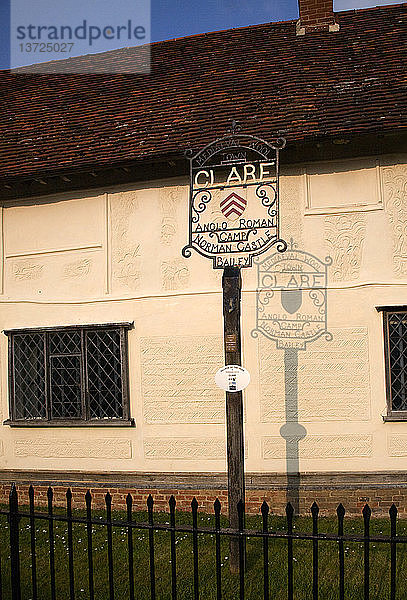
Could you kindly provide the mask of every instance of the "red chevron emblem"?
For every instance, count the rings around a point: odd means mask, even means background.
[[[248,202],[237,194],[233,192],[228,196],[220,203],[220,207],[223,214],[228,218],[234,213],[236,217],[240,217],[243,213]]]

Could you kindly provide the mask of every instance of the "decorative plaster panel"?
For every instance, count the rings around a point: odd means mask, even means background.
[[[147,423],[224,423],[224,394],[214,384],[214,374],[223,363],[222,338],[218,336],[195,336],[173,337],[141,338],[142,391],[144,406],[144,418]]]
[[[333,334],[333,341],[327,341],[323,338],[316,341],[304,351],[298,351],[298,420],[303,421],[322,421],[327,420],[352,421],[361,421],[370,419],[369,363],[368,356],[368,335],[367,328],[357,327],[358,328],[330,329]],[[276,349],[274,344],[265,338],[259,337],[261,413],[261,422],[280,422],[285,420],[284,352]]]
[[[105,270],[104,248],[106,223],[105,212],[105,195],[100,195],[71,199],[67,199],[64,194],[55,199],[36,200],[31,206],[23,203],[8,207],[4,211],[4,274],[5,292],[12,297],[34,298],[51,299],[85,297],[99,295],[104,286],[101,275]]]
[[[359,275],[362,258],[363,245],[366,235],[366,214],[358,214],[350,215],[342,214],[335,216],[330,216],[325,218],[325,234],[330,256],[334,260],[328,276],[335,281],[350,280],[358,279]]]
[[[14,257],[6,259],[5,275],[6,291],[11,295],[16,295],[23,298],[38,297],[50,299],[84,297],[101,293],[103,284],[103,272],[105,263],[102,248],[82,249],[77,248],[67,251],[59,251],[44,253],[34,258]]]
[[[110,208],[112,247],[111,253],[112,267],[112,275],[113,283],[122,287],[134,289],[138,288],[141,280],[141,266],[142,258],[141,245],[133,237],[131,233],[131,221],[135,218],[135,214],[138,204],[136,192],[132,192],[128,191],[110,196]]]
[[[131,459],[131,441],[128,439],[96,439],[76,440],[68,439],[42,439],[32,440],[26,439],[16,440],[14,446],[14,455],[22,457],[61,458],[84,458],[107,459]]]
[[[161,230],[160,235],[161,243],[165,245],[171,245],[178,231],[177,212],[177,206],[182,193],[182,188],[178,186],[174,187],[160,188],[161,225]]]
[[[307,165],[304,170],[307,190],[307,207],[306,214],[322,214],[350,212],[356,211],[377,210],[383,208],[381,177],[381,171],[379,160],[375,158],[332,161]]]
[[[295,170],[291,169],[289,173],[282,174],[280,181],[280,207],[284,207],[281,211],[280,220],[281,218],[281,237],[286,240],[292,238],[301,248],[303,243],[303,219],[298,217],[304,213],[305,199],[304,188],[300,169]]]
[[[407,165],[395,165],[383,168],[385,204],[386,211],[392,228],[393,248],[393,266],[395,275],[400,277],[407,275]]]
[[[38,200],[32,205],[24,204],[4,208],[4,232],[5,258],[11,258],[18,256],[30,256],[49,253],[63,252],[92,247],[100,247],[104,236],[105,223],[104,212],[104,195],[67,199],[60,196],[55,202],[50,199]]]
[[[144,441],[144,454],[146,458],[157,459],[195,459],[199,460],[204,459],[226,459],[226,440],[224,437],[216,438],[172,438],[160,438],[146,438]],[[245,459],[248,455],[248,443],[245,439]]]
[[[156,459],[223,459],[226,457],[225,438],[159,438],[147,438],[144,442],[144,452],[145,458]]]
[[[388,448],[388,452],[390,456],[407,456],[407,434],[394,434],[388,436],[387,442]]]
[[[188,287],[190,273],[188,268],[185,263],[185,260],[181,258],[175,258],[177,259],[168,260],[161,263],[161,268],[162,286],[165,291],[168,291],[182,289]]]
[[[17,258],[14,263],[13,261],[12,272],[15,280],[19,281],[28,280],[37,280],[41,278],[43,274],[43,265],[35,263],[30,261],[22,260],[18,261]]]
[[[314,435],[308,436],[299,441],[299,457],[305,459],[310,458],[317,459],[365,457],[371,456],[372,452],[372,435]],[[262,457],[265,459],[297,458],[296,455],[286,457],[286,446],[283,437],[262,437]]]
[[[63,267],[63,273],[64,277],[69,279],[72,278],[81,278],[86,277],[89,273],[91,269],[92,261],[88,259],[80,259],[75,261],[68,263]]]
[[[173,401],[166,399],[165,401],[157,400],[154,402],[145,400],[144,407],[144,419],[148,423],[224,423],[225,409],[224,401],[216,400],[218,401],[198,401],[200,400],[188,401],[188,405],[183,401]]]

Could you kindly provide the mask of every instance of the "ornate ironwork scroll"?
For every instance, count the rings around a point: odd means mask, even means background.
[[[182,251],[183,257],[190,257],[192,248],[203,256],[213,260],[213,268],[238,267],[242,268],[250,267],[254,256],[262,254],[273,246],[280,252],[285,251],[287,245],[279,236],[279,152],[285,145],[285,140],[279,137],[273,145],[260,138],[240,133],[240,128],[234,121],[227,135],[212,142],[195,154],[187,153],[190,167],[189,241]]]

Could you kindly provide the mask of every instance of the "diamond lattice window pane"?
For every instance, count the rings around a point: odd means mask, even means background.
[[[120,330],[101,330],[99,331],[88,331],[87,336],[87,368],[89,403],[90,418],[123,418],[123,412],[121,364],[120,341]]]
[[[18,419],[91,419],[124,418],[122,386],[121,339],[121,329],[99,329],[92,330],[77,328],[70,329],[12,334],[10,341],[13,357],[13,386],[12,397],[14,417]],[[86,347],[86,356],[82,353]]]
[[[46,418],[45,374],[44,338],[43,334],[17,334],[13,336],[14,386],[14,397],[15,419],[39,419]]]
[[[407,313],[393,313],[388,316],[389,322],[389,347],[390,369],[392,404],[392,410],[396,411],[407,410]]]
[[[81,335],[80,331],[62,331],[60,332],[54,332],[48,333],[49,339],[49,351],[51,355],[62,354],[77,354],[81,353]]]
[[[55,356],[50,358],[51,406],[51,418],[57,419],[66,418],[82,418],[81,393],[81,371],[80,356]]]

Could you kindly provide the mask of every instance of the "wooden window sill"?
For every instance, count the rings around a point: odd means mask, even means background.
[[[406,414],[400,413],[396,413],[382,416],[384,422],[400,422],[407,421],[407,412],[406,410]]]
[[[111,419],[105,419],[84,421],[80,420],[58,420],[52,421],[30,420],[23,420],[13,421],[8,419],[3,422],[3,425],[8,425],[11,427],[82,427],[131,427],[135,426],[134,419],[127,420]]]

